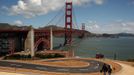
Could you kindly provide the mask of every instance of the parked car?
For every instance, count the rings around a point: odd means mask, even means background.
[[[104,58],[104,55],[100,53],[97,53],[96,56],[97,60],[98,59]]]

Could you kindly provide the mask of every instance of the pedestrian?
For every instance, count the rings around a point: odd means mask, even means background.
[[[101,72],[105,73],[103,74],[106,75],[106,73],[108,70],[108,68],[106,64],[104,63],[101,70],[99,71]]]
[[[108,75],[111,75],[112,71],[112,69],[110,65],[107,65],[108,71]]]

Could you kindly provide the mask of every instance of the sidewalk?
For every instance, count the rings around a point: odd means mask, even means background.
[[[116,73],[112,74],[113,75],[134,75],[134,67],[131,66],[126,64],[115,62],[121,65],[122,66],[122,70]]]
[[[3,72],[0,72],[0,75],[25,75],[27,74],[23,74],[11,73]]]

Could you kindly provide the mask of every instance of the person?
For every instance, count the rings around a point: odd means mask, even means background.
[[[108,75],[111,75],[112,69],[110,65],[107,65],[108,69]]]
[[[106,64],[104,63],[101,70],[100,71],[100,72],[104,72],[104,75],[106,75],[106,73],[108,70],[108,68]]]

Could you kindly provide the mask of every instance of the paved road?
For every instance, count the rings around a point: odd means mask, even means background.
[[[78,68],[66,67],[57,67],[44,65],[40,65],[30,64],[22,63],[7,61],[0,61],[0,66],[7,67],[19,68],[28,69],[38,70],[42,71],[57,72],[62,72],[67,73],[65,72],[74,73],[86,73],[99,72],[103,64],[103,63],[98,61],[92,60],[78,59],[74,59],[72,60],[77,60],[86,62],[90,63],[90,65],[85,67]],[[66,59],[62,60],[52,60],[48,62],[62,61],[67,60],[71,60],[69,59]]]
[[[111,74],[114,75],[134,75],[134,67],[129,65],[117,62],[115,62],[122,66],[122,68],[119,72]]]

